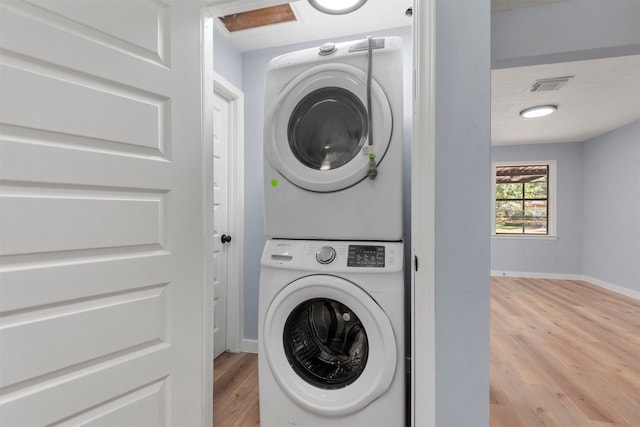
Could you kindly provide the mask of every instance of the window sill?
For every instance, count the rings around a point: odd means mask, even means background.
[[[519,239],[530,240],[528,239],[537,240],[556,240],[560,237],[557,235],[527,235],[505,234],[497,234],[493,233],[491,236],[492,238],[505,239]]]

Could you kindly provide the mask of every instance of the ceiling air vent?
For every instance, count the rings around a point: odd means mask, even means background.
[[[566,77],[561,77],[542,79],[537,80],[530,88],[529,91],[532,92],[551,91],[558,90],[572,78],[575,76],[564,76]]]

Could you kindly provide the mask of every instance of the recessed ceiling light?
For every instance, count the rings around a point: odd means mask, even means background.
[[[524,118],[536,118],[545,116],[549,115],[553,113],[558,109],[557,105],[540,105],[542,106],[537,106],[525,109],[520,112],[520,116]]]
[[[365,4],[367,0],[308,0],[311,5],[318,10],[324,13],[336,15],[346,14],[354,11],[358,9]]]

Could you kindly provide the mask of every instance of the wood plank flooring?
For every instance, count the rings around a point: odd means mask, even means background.
[[[223,353],[214,360],[214,396],[213,400],[214,412],[214,427],[240,427],[259,426],[258,379],[258,359],[257,354],[245,353]]]
[[[490,410],[492,427],[546,426],[559,427],[640,426],[640,301],[636,300],[578,281],[507,278],[492,278],[491,303],[491,357]],[[257,355],[245,353],[236,354],[224,353],[215,360],[214,375],[214,427],[259,426]]]
[[[539,426],[640,426],[640,302],[579,281],[508,278],[493,278],[491,295],[491,362],[490,403],[491,425],[496,427]]]

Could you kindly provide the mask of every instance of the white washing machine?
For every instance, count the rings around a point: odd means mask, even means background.
[[[267,241],[262,257],[259,303],[259,396],[261,425],[270,426],[392,427],[405,425],[403,243],[389,242],[355,242],[280,240]]]
[[[264,170],[265,232],[268,236],[280,238],[360,240],[401,240],[402,228],[403,60],[400,37],[389,37],[334,44],[327,44],[274,58],[267,67],[265,97],[264,138]],[[377,174],[373,180],[368,177],[372,166]]]

